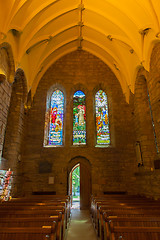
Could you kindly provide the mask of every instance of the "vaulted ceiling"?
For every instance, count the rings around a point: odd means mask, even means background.
[[[74,50],[85,50],[95,55],[105,62],[112,70],[119,80],[125,95],[127,96],[130,90],[134,93],[134,86],[137,70],[142,66],[149,72],[150,57],[153,46],[156,41],[160,41],[160,0],[0,0],[0,43],[7,42],[11,45],[16,69],[21,68],[24,70],[28,84],[28,90],[32,89],[32,96],[34,95],[37,86],[40,79],[49,66],[62,56]]]

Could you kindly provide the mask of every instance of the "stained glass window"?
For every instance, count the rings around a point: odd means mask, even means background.
[[[46,110],[45,123],[45,134],[44,145],[46,146],[51,145],[55,146],[62,145],[63,143],[63,126],[64,108],[64,97],[63,93],[59,90],[55,90],[52,94],[50,100],[50,107],[47,112]]]
[[[96,94],[95,96],[95,100],[96,116],[96,134],[97,140],[96,140],[97,145],[106,145],[110,144],[110,137],[109,126],[108,109],[107,95],[106,94],[103,90],[99,90]]]
[[[11,195],[12,180],[12,176],[13,172],[9,169],[8,171],[4,170],[0,170],[0,199],[4,201],[6,201],[10,200],[11,196],[10,193]]]
[[[73,97],[73,145],[81,145],[86,144],[86,113],[85,98],[85,94],[81,91],[76,91]]]

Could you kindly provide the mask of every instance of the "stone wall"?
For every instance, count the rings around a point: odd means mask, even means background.
[[[137,79],[135,87],[135,95],[134,99],[135,103],[135,113],[136,139],[139,139],[142,145],[142,154],[143,158],[144,166],[137,168],[134,173],[133,179],[133,184],[131,184],[131,193],[139,194],[144,195],[149,197],[160,198],[160,190],[159,186],[160,176],[160,158],[159,154],[160,148],[160,43],[157,43],[154,47],[152,53],[150,63],[150,71],[146,75],[145,71],[142,71],[137,74]],[[151,107],[153,119],[153,123],[151,120],[151,116],[149,108],[146,90],[147,86],[150,99]],[[158,161],[158,168],[154,165],[155,161]],[[153,133],[155,128],[155,134]]]
[[[160,43],[157,43],[153,49],[150,62],[150,69],[148,81],[148,85],[150,96],[152,108],[153,116],[155,127],[156,135],[157,137],[158,151],[160,151]]]
[[[99,59],[85,51],[75,51],[61,58],[50,67],[41,79],[34,97],[31,109],[27,113],[25,138],[22,159],[23,163],[24,185],[24,192],[26,195],[36,191],[56,191],[57,194],[67,194],[67,168],[70,160],[77,156],[85,157],[91,163],[92,173],[92,193],[102,193],[106,191],[127,191],[130,183],[129,181],[135,165],[135,152],[134,145],[135,141],[134,136],[133,111],[133,96],[129,105],[126,101],[119,83],[112,71]],[[63,147],[43,147],[46,104],[47,91],[53,86],[60,86],[64,91],[66,99],[65,103],[64,128],[65,138]],[[111,146],[106,148],[100,147],[95,147],[95,124],[94,95],[99,89],[103,89],[107,93],[109,106],[109,115],[111,139]],[[72,96],[76,90],[82,90],[86,95],[87,129],[87,142],[86,146],[81,146],[77,147],[72,145]],[[53,185],[48,184],[49,176],[53,176],[56,181]],[[48,170],[41,171],[41,166]]]

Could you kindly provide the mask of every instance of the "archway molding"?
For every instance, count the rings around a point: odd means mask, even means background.
[[[90,162],[86,157],[82,156],[78,155],[80,156],[76,156],[71,159],[68,164],[68,175],[70,173],[74,166],[75,166],[80,163],[85,165],[88,169],[91,169],[91,163]]]

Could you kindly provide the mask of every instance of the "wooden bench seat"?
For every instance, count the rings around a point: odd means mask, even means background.
[[[111,230],[112,225],[116,226],[117,227],[152,227],[160,227],[160,217],[133,217],[123,217],[109,216],[111,217],[104,218],[104,237],[103,237],[100,239],[109,240],[110,238],[111,232],[110,228]]]
[[[70,203],[70,196],[58,195],[32,195],[32,196],[20,198],[13,198],[12,197],[11,202],[31,202],[29,201],[34,202],[41,202],[52,201],[56,200],[65,201],[69,201]]]
[[[160,238],[160,227],[117,227],[113,225],[112,225],[111,229],[111,233],[110,240],[145,240],[159,240]]]
[[[19,210],[59,210],[64,212],[66,217],[66,221],[68,221],[67,217],[68,218],[69,217],[67,213],[66,206],[65,202],[60,205],[56,205],[58,204],[52,205],[47,205],[49,204],[45,205],[44,204],[42,205],[19,205],[21,206],[17,205],[3,205],[5,206],[0,205],[0,212],[14,210],[14,211]]]
[[[121,204],[106,205],[100,204],[99,203],[96,205],[97,209],[95,211],[93,218],[93,222],[95,223],[95,227],[97,228],[100,220],[102,219],[102,214],[104,211],[111,210],[109,211],[115,210],[113,211],[120,210],[124,210],[122,209],[129,210],[134,210],[139,211],[140,209],[140,212],[145,211],[150,211],[151,208],[152,210],[152,212],[157,214],[159,212],[160,215],[160,206],[155,205],[151,204],[153,205],[142,204],[144,205],[140,204],[139,206],[139,204],[134,206],[135,205],[130,206]]]
[[[62,240],[62,227],[61,216],[59,215],[55,216],[49,217],[42,217],[34,218],[36,217],[20,218],[16,218],[18,217],[12,218],[1,218],[0,223],[0,228],[5,227],[36,227],[49,226],[54,227],[55,222],[57,223],[56,234],[56,240]]]
[[[160,218],[160,201],[155,201],[151,199],[148,199],[144,197],[132,196],[125,195],[121,196],[114,196],[116,195],[110,196],[105,196],[92,197],[91,200],[91,214],[94,225],[98,235],[103,240],[104,236],[105,224],[109,224],[104,220],[105,216],[106,218],[113,217],[113,219],[118,217],[125,218],[143,218],[156,216]],[[156,222],[151,225],[151,223],[146,221],[148,225],[147,226],[157,227],[160,221]],[[142,222],[140,226],[144,226],[146,225]],[[133,238],[133,240],[138,240],[135,238]],[[135,225],[133,226],[136,226],[136,222]]]
[[[3,240],[56,240],[56,223],[54,227],[47,226],[41,227],[32,228],[34,227],[19,227],[15,228],[9,227],[5,227],[1,228],[0,226],[0,239]]]
[[[117,208],[113,207],[113,208],[100,207],[99,210],[96,222],[96,227],[98,234],[99,237],[103,231],[103,215],[104,213],[108,215],[109,216],[118,216],[120,215],[124,217],[125,215],[127,218],[128,214],[130,216],[142,216],[149,215],[156,216],[160,216],[160,208],[159,210],[155,209],[139,208],[129,208],[131,207],[123,208]]]
[[[29,209],[29,206],[48,206],[49,209],[49,206],[64,206],[66,210],[66,224],[68,224],[70,220],[71,212],[71,207],[69,197],[66,198],[62,199],[64,200],[58,198],[52,199],[54,198],[48,199],[44,199],[44,201],[39,201],[41,200],[40,198],[32,199],[24,199],[22,198],[13,200],[6,202],[1,203],[0,205],[0,209],[2,209],[4,205],[7,209],[7,207],[13,208],[14,205],[14,210],[17,207],[19,207],[19,209],[23,208],[23,206],[28,206]]]
[[[46,196],[37,195],[24,198],[14,198],[7,202],[0,202],[0,228],[4,227],[11,228],[21,228],[21,229],[26,227],[30,228],[35,228],[40,227],[46,225],[52,227],[54,220],[57,224],[56,231],[56,240],[63,240],[66,231],[67,225],[69,221],[71,208],[70,201],[70,196],[60,195],[53,195],[55,196],[50,195]],[[53,237],[48,234],[47,239]],[[28,236],[27,240],[31,238]]]
[[[8,205],[6,206],[1,206],[0,204],[0,212],[14,210],[61,210],[65,211],[65,203],[63,206],[63,204],[61,205],[40,205],[36,206],[38,205],[31,206],[33,205],[27,206],[26,205],[18,206],[13,205],[9,206]]]
[[[111,210],[105,211],[107,210],[102,211],[99,220],[98,225],[99,237],[100,235],[102,240],[103,239],[104,229],[104,218],[107,217],[111,216],[116,217],[160,217],[160,210],[159,212],[157,211],[147,210],[133,209],[129,210],[125,209],[121,209],[113,211],[115,210],[109,211]]]
[[[136,200],[135,197],[133,202],[133,199],[126,197],[127,198],[118,199],[106,198],[106,195],[105,198],[100,199],[98,198],[93,198],[92,196],[91,210],[91,214],[93,222],[94,223],[96,222],[97,214],[97,213],[99,206],[104,206],[104,205],[108,206],[108,209],[111,205],[111,207],[115,206],[130,207],[135,207],[139,208],[143,207],[150,208],[160,208],[160,203],[159,201],[155,201],[150,199],[145,199],[145,202],[143,198],[142,199],[137,198]]]
[[[62,214],[61,223],[61,237],[63,240],[65,233],[66,229],[66,225],[65,220],[64,211],[58,210],[40,210],[36,209],[38,210],[18,210],[4,211],[0,211],[0,221],[4,218],[11,218],[11,219],[16,217],[17,218],[31,218],[29,217],[35,218],[46,217],[57,216],[55,215],[59,216],[59,214]]]

